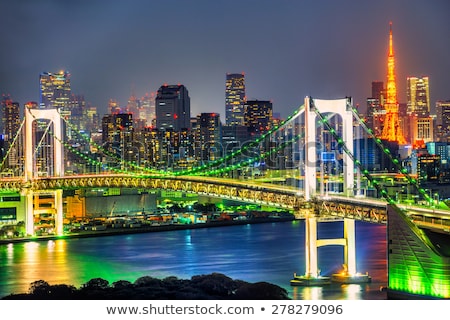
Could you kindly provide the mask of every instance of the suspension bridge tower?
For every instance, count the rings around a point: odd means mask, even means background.
[[[305,104],[305,180],[304,184],[305,200],[309,201],[316,194],[317,186],[317,157],[316,146],[317,142],[316,123],[317,113],[329,113],[338,114],[342,117],[343,137],[343,141],[352,155],[353,151],[353,119],[351,98],[338,99],[334,100],[325,100],[313,99],[310,97],[305,97]],[[344,152],[343,155],[343,169],[344,191],[347,195],[353,192],[354,180],[354,163],[350,156]]]
[[[28,187],[24,191],[26,195],[26,232],[31,235],[35,235],[34,224],[34,198],[37,193],[32,189],[32,181],[38,177],[38,173],[36,169],[34,153],[37,147],[34,142],[35,138],[33,127],[33,122],[37,120],[48,120],[53,124],[52,143],[53,176],[60,177],[64,176],[64,171],[63,148],[62,143],[63,139],[62,120],[58,111],[56,108],[45,109],[29,108],[25,108],[25,155],[24,160],[25,164],[24,169],[25,177]],[[63,204],[62,189],[59,190],[45,191],[46,194],[51,193],[54,198],[55,224],[56,234],[62,234],[63,230]]]
[[[331,281],[347,283],[359,283],[368,282],[371,278],[367,275],[362,275],[356,272],[355,220],[351,219],[344,219],[344,233],[341,238],[331,239],[317,239],[317,225],[320,218],[316,208],[313,204],[305,216],[305,275],[297,276],[296,273],[291,281],[291,285],[310,286],[327,284]],[[347,151],[343,153],[343,171],[344,191],[347,196],[353,196],[354,184],[354,162],[350,155],[353,154],[353,122],[352,103],[351,98],[338,99],[334,100],[322,100],[305,97],[305,176],[304,184],[305,200],[310,201],[315,197],[317,189],[317,151],[316,146],[317,138],[316,117],[324,113],[331,113],[340,115],[342,119],[342,143],[344,143]],[[318,248],[326,245],[339,245],[344,247],[344,269],[342,273],[333,275],[331,279],[320,275],[320,270],[318,267]]]

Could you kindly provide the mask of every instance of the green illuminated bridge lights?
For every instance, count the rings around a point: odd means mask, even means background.
[[[51,177],[36,177],[32,171],[33,167],[27,158],[26,177],[0,178],[0,187],[3,192],[20,192],[29,208],[24,216],[28,234],[33,234],[33,200],[34,194],[44,193],[54,195],[54,206],[57,213],[55,218],[58,234],[63,231],[62,190],[104,187],[162,189],[180,191],[233,200],[281,208],[290,210],[300,219],[307,221],[305,231],[308,235],[305,245],[309,263],[306,267],[308,277],[318,277],[317,248],[327,245],[343,245],[345,254],[344,261],[350,275],[356,273],[356,255],[354,249],[354,221],[358,220],[376,223],[387,223],[388,237],[388,294],[394,298],[402,294],[417,296],[444,298],[450,298],[450,241],[449,237],[450,215],[448,211],[412,206],[404,207],[393,200],[354,156],[349,142],[353,136],[353,122],[349,116],[354,110],[348,106],[351,101],[347,98],[331,101],[317,100],[307,98],[307,109],[298,109],[289,120],[298,119],[302,116],[313,118],[318,117],[321,124],[329,129],[330,133],[345,152],[345,157],[386,199],[379,199],[356,197],[347,192],[343,194],[329,194],[325,197],[317,192],[317,167],[304,166],[304,188],[253,180],[243,180],[213,176],[234,168],[241,168],[259,160],[258,156],[226,167],[222,166],[234,156],[242,154],[242,150],[235,151],[229,157],[179,173],[171,173],[142,170],[143,174],[114,169],[115,173],[65,176],[63,167],[56,170],[57,176]],[[345,234],[339,239],[317,239],[315,231],[316,223],[328,218],[345,219]],[[333,109],[338,105],[346,114],[345,136],[341,138],[321,113],[323,105]],[[417,181],[409,176],[397,159],[393,159],[390,151],[383,146],[381,140],[374,141],[392,161],[411,186],[417,186]],[[315,128],[306,127],[303,134],[295,134],[292,141],[315,141]],[[347,190],[354,186],[354,171],[352,167],[345,171],[343,179]],[[50,114],[27,112],[28,117],[43,117],[53,121],[57,121],[54,111]],[[282,129],[280,125],[255,143],[262,142]],[[56,133],[55,138],[55,145],[69,147],[60,141],[61,133]],[[308,155],[309,159],[315,160],[316,150],[312,149]],[[426,190],[420,189],[417,191],[427,200]],[[279,148],[272,148],[274,154],[283,150]],[[28,119],[26,128],[31,128],[31,118]],[[95,159],[91,162],[96,165],[102,165]],[[272,151],[268,151],[264,156],[269,156]],[[305,123],[317,123],[313,120]],[[65,153],[60,152],[58,158]],[[27,134],[27,140],[32,139]],[[85,154],[82,158],[88,160]]]

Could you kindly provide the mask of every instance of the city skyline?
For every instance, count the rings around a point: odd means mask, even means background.
[[[286,117],[303,102],[305,95],[326,99],[330,99],[352,96],[355,104],[365,108],[366,98],[371,96],[371,81],[386,81],[386,64],[389,22],[393,22],[399,102],[406,102],[406,80],[408,76],[428,76],[430,80],[431,107],[438,100],[450,100],[447,77],[450,66],[448,55],[450,44],[443,39],[450,29],[450,23],[446,17],[450,3],[438,0],[431,3],[416,1],[380,1],[375,3],[312,1],[217,1],[213,3],[201,0],[188,4],[176,0],[147,2],[136,0],[125,3],[116,2],[106,5],[104,1],[80,1],[75,4],[47,1],[18,3],[7,0],[0,4],[4,16],[0,20],[0,36],[9,48],[1,52],[0,93],[8,94],[22,106],[28,101],[39,101],[39,74],[46,71],[56,72],[62,69],[71,73],[72,93],[84,95],[87,101],[98,108],[100,114],[107,113],[108,99],[116,99],[123,107],[133,92],[139,97],[156,90],[164,83],[185,85],[191,96],[191,116],[204,112],[218,112],[225,120],[225,79],[227,73],[245,73],[247,99],[272,100],[274,111]]]

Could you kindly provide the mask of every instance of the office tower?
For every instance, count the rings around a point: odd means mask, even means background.
[[[366,122],[367,126],[373,130],[375,136],[380,136],[382,131],[382,125],[381,127],[382,121],[379,120],[384,118],[385,112],[383,108],[385,92],[384,85],[383,81],[373,81],[371,91],[371,97],[366,100],[367,105]]]
[[[437,127],[436,137],[438,141],[448,141],[448,140],[450,136],[450,100],[446,101],[437,101],[436,104],[436,129]]]
[[[5,140],[11,144],[18,133],[20,126],[20,106],[18,102],[14,102],[10,100],[2,101],[2,121],[4,125],[3,134],[4,132]]]
[[[139,149],[133,145],[133,131],[134,133],[133,125],[132,114],[124,113],[112,114],[105,115],[102,119],[102,140],[103,148],[111,155],[115,155],[115,157],[111,157],[110,162],[116,164],[120,162],[122,165],[122,170],[124,165],[124,161],[132,162],[135,161],[136,155]]]
[[[415,114],[418,116],[429,116],[430,110],[429,80],[427,76],[421,77],[407,77],[407,110],[408,114]]]
[[[226,77],[225,104],[225,109],[226,125],[244,125],[244,118],[245,96],[245,84],[244,73],[239,74],[227,74]]]
[[[84,115],[86,107],[86,102],[83,95],[72,95],[70,98],[69,102],[70,114],[70,122],[73,126],[75,128],[79,131],[85,130],[86,128],[86,123],[84,120]],[[69,131],[68,136],[71,138],[76,135],[71,135]]]
[[[416,147],[419,147],[425,143],[434,141],[433,124],[433,119],[430,117],[420,117],[414,114],[408,117],[408,121],[410,128],[409,128],[411,144]]]
[[[433,155],[426,153],[417,155],[417,173],[419,184],[432,181],[437,181],[439,180],[441,164],[441,159],[440,155]]]
[[[159,88],[155,99],[156,113],[156,125],[158,129],[171,129],[178,132],[185,128],[190,128],[190,98],[187,90],[185,86],[180,84],[176,85],[169,85],[165,84]]]
[[[369,128],[372,129],[375,136],[380,136],[382,132],[382,119],[383,121],[385,115],[385,111],[377,98],[369,98],[366,100],[367,104],[367,112],[366,123]]]
[[[429,154],[434,155],[439,155],[441,160],[441,166],[447,169],[450,164],[450,146],[448,143],[444,142],[428,142],[427,144],[426,142],[426,147]]]
[[[271,101],[256,100],[249,100],[245,102],[244,124],[248,129],[249,134],[252,136],[258,136],[263,134],[270,130],[272,123],[273,118],[272,115],[273,110],[273,106]]]
[[[8,158],[7,162],[9,168],[15,170],[19,164],[19,158],[22,153],[23,141],[19,135],[18,137],[21,122],[20,117],[20,106],[18,102],[14,102],[10,99],[2,100],[2,118],[4,138],[4,145],[5,151],[9,150]]]
[[[71,93],[70,78],[70,74],[64,71],[61,71],[57,73],[44,72],[40,74],[40,108],[62,108],[61,112],[68,112],[68,106],[70,98]]]
[[[384,83],[383,81],[373,81],[372,84],[372,93],[371,98],[377,99],[381,105],[382,104],[384,103],[385,92]]]
[[[202,113],[197,116],[197,123],[196,138],[195,140],[197,144],[196,151],[196,159],[199,161],[213,161],[219,158],[222,154],[222,146],[221,135],[222,131],[221,126],[220,115],[216,113]]]
[[[147,120],[146,121],[146,126],[154,126],[155,124],[156,115],[155,108],[155,92],[151,92],[150,94],[146,93],[144,97],[141,98],[139,118]]]
[[[4,112],[7,105],[12,103],[12,100],[10,95],[8,94],[2,94],[2,98],[0,106],[0,134],[3,134],[5,131],[5,127]]]
[[[386,100],[384,106],[386,113],[384,121],[384,124],[381,136],[381,139],[389,141],[395,141],[399,144],[406,144],[406,140],[400,127],[399,122],[398,106],[396,85],[395,66],[395,61],[393,45],[392,27],[392,23],[390,23],[389,43],[388,64],[387,84],[386,93]]]
[[[245,142],[249,141],[249,135],[247,127],[243,125],[222,125],[222,142],[224,150],[224,154],[229,154],[234,151],[239,150],[243,146]]]

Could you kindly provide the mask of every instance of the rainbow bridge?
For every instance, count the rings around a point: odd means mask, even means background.
[[[298,219],[305,219],[306,257],[305,276],[309,278],[319,277],[317,250],[324,245],[344,245],[344,261],[349,277],[357,274],[354,229],[356,220],[374,223],[387,223],[389,292],[392,297],[408,295],[429,298],[450,298],[450,265],[449,234],[450,216],[448,211],[432,208],[398,203],[363,166],[361,160],[355,156],[353,144],[355,118],[359,124],[391,160],[409,184],[415,187],[419,196],[430,203],[431,198],[406,171],[398,161],[357,115],[350,98],[334,100],[320,100],[307,97],[304,105],[285,121],[254,141],[252,146],[261,150],[251,158],[243,156],[246,146],[221,158],[196,167],[173,172],[163,172],[138,166],[132,163],[126,163],[132,170],[123,170],[125,159],[120,159],[121,169],[108,168],[110,172],[65,175],[62,147],[72,149],[70,145],[64,143],[61,122],[66,120],[60,117],[57,110],[26,109],[25,126],[25,160],[23,177],[5,177],[0,180],[0,187],[3,191],[20,192],[27,199],[25,223],[28,235],[34,234],[34,218],[33,197],[43,193],[54,196],[56,233],[61,234],[63,229],[62,190],[104,187],[125,188],[141,188],[184,191],[213,197],[276,207],[291,210]],[[300,185],[291,186],[258,179],[243,180],[234,178],[228,173],[248,167],[254,163],[279,153],[289,147],[298,150],[300,141],[304,148],[298,152],[303,158],[294,160],[299,164],[296,168]],[[338,181],[343,185],[342,192],[330,193],[324,182],[323,161],[319,161],[316,142],[319,127],[332,137],[341,151],[344,165]],[[53,127],[54,171],[51,177],[38,176],[34,169],[33,150],[37,148],[33,135],[32,122],[43,118],[59,124]],[[329,219],[340,219],[344,221],[344,235],[337,239],[317,239],[317,223]],[[360,193],[361,188],[359,184],[361,178],[377,190],[381,198],[370,198]],[[330,120],[330,114],[340,115],[343,121],[342,130],[337,130]],[[281,135],[284,143],[272,145],[266,150],[258,147],[270,140],[280,140]],[[102,165],[98,160],[79,154],[80,158],[91,163]]]

